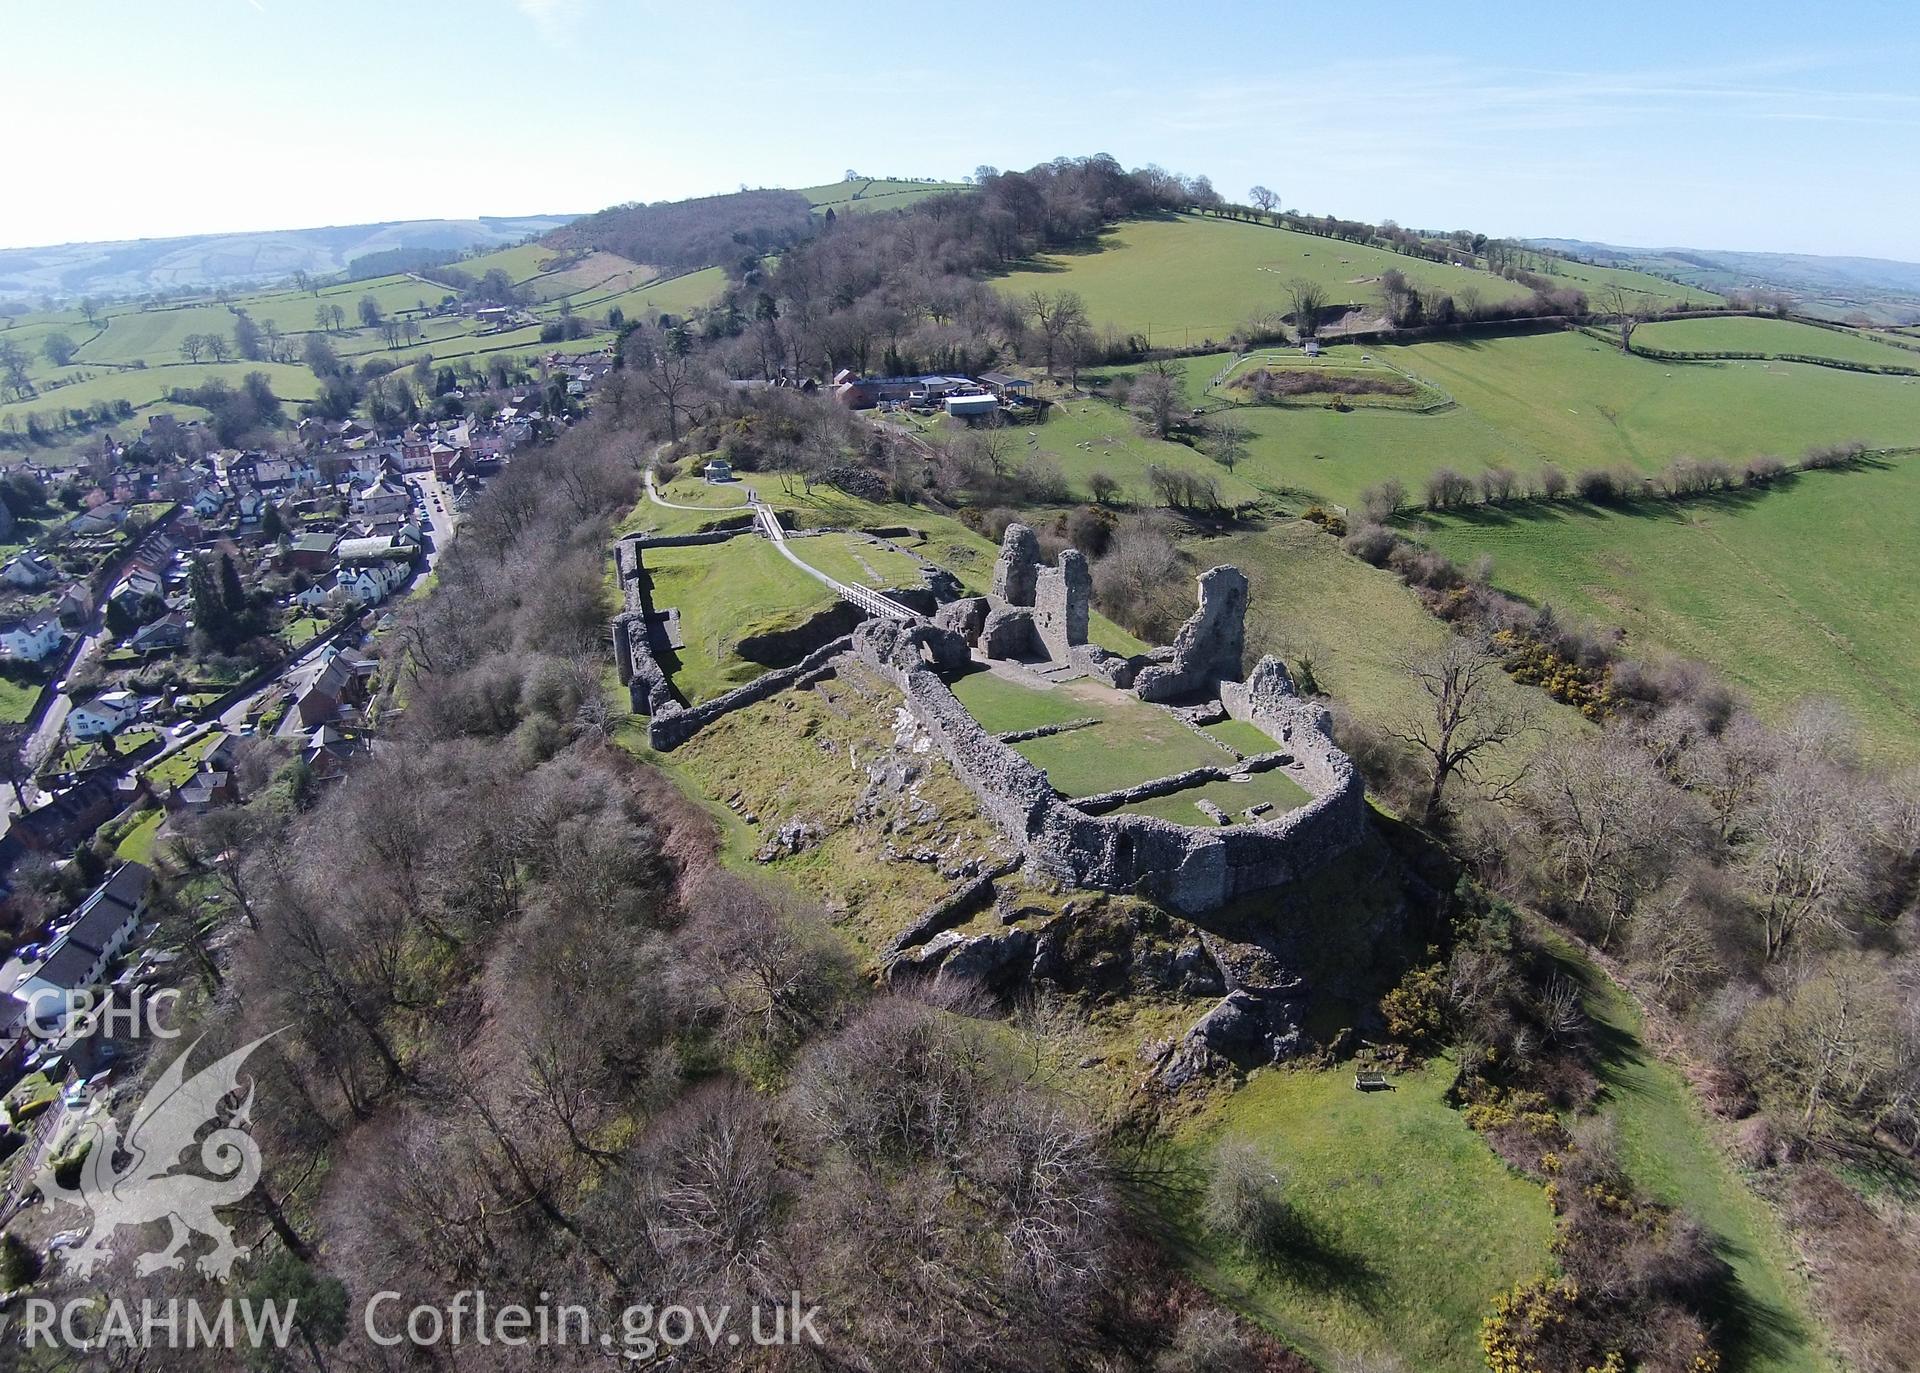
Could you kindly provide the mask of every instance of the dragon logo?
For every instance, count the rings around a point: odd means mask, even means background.
[[[213,1240],[214,1249],[196,1259],[196,1269],[211,1278],[225,1279],[246,1250],[235,1245],[230,1228],[216,1217],[215,1208],[235,1204],[254,1188],[262,1171],[259,1148],[247,1132],[255,1085],[250,1077],[240,1103],[223,1114],[223,1102],[240,1091],[240,1071],[247,1058],[277,1030],[248,1043],[188,1078],[185,1067],[201,1041],[197,1039],[175,1058],[135,1109],[124,1140],[114,1120],[86,1122],[73,1142],[89,1144],[77,1188],[65,1187],[46,1169],[34,1181],[49,1204],[85,1208],[93,1219],[86,1240],[63,1253],[67,1270],[84,1279],[108,1257],[108,1242],[119,1228],[168,1220],[171,1235],[166,1248],[141,1255],[135,1266],[141,1276],[184,1267],[182,1252],[196,1232]],[[213,1177],[173,1171],[198,1140],[200,1161]],[[116,1172],[116,1156],[129,1160]],[[207,1125],[217,1126],[200,1139]]]

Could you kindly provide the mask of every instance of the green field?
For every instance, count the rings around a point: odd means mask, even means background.
[[[1920,351],[1900,348],[1853,330],[1823,328],[1791,320],[1732,316],[1685,320],[1657,321],[1641,325],[1633,334],[1634,345],[1676,352],[1730,351],[1804,355],[1865,364],[1920,370]]]
[[[1441,646],[1449,632],[1392,573],[1372,567],[1343,552],[1338,541],[1305,521],[1283,521],[1257,532],[1189,541],[1187,548],[1202,567],[1232,562],[1250,579],[1246,656],[1249,666],[1265,653],[1277,654],[1297,673],[1302,658],[1311,659],[1318,684],[1341,708],[1369,721],[1388,722],[1407,718],[1422,708],[1423,699],[1403,669],[1402,657]],[[1502,678],[1497,688],[1510,702],[1531,704],[1544,727],[1555,732],[1579,732],[1588,728],[1575,713],[1554,705],[1542,693]],[[1542,740],[1533,735],[1506,752],[1495,771],[1514,769]]]
[[[1183,1137],[1199,1162],[1218,1138],[1245,1139],[1270,1157],[1310,1242],[1296,1246],[1290,1262],[1268,1265],[1243,1257],[1205,1229],[1195,1206],[1168,1208],[1167,1219],[1199,1279],[1330,1369],[1338,1356],[1395,1357],[1392,1367],[1429,1373],[1483,1373],[1479,1327],[1495,1293],[1550,1268],[1553,1219],[1542,1188],[1507,1168],[1444,1100],[1453,1065],[1441,1059],[1418,1071],[1396,1075],[1392,1092],[1355,1092],[1349,1065],[1322,1071],[1265,1069]]]
[[[1152,492],[1147,472],[1154,466],[1200,473],[1213,481],[1224,505],[1237,505],[1257,501],[1262,493],[1244,477],[1245,468],[1233,474],[1194,448],[1141,434],[1130,417],[1111,404],[1096,400],[1071,399],[1047,407],[1044,424],[1018,427],[1006,431],[1010,465],[1016,468],[1033,453],[1058,463],[1076,497],[1089,500],[1088,478],[1102,472],[1121,484],[1120,499],[1129,503],[1152,504]]]
[[[767,665],[748,661],[735,652],[740,640],[750,635],[794,626],[838,601],[832,590],[785,559],[769,541],[747,535],[724,544],[647,550],[644,562],[653,580],[652,595],[656,610],[679,609],[686,646],[672,678],[691,703],[709,700],[767,671]]]
[[[1004,275],[996,284],[1008,295],[1069,289],[1079,292],[1095,325],[1108,324],[1149,336],[1154,347],[1188,347],[1227,338],[1253,317],[1281,315],[1289,311],[1288,284],[1303,277],[1323,287],[1330,304],[1381,305],[1377,277],[1395,269],[1420,288],[1460,295],[1470,290],[1487,304],[1527,297],[1528,289],[1484,271],[1432,262],[1379,249],[1248,222],[1187,215],[1129,221],[1102,234],[1097,249],[1053,256]],[[1565,262],[1554,281],[1593,292],[1617,281],[1657,302],[1685,299],[1712,304],[1716,298],[1640,274]]]
[[[1198,802],[1207,801],[1221,808],[1237,823],[1245,822],[1244,811],[1264,801],[1274,808],[1257,818],[1268,821],[1311,800],[1310,794],[1284,772],[1274,769],[1253,775],[1248,782],[1214,781],[1122,807],[1115,813],[1148,815],[1185,825],[1210,826],[1217,823],[1198,808]]]
[[[184,416],[204,413],[192,408],[183,408],[166,401],[167,392],[175,388],[193,388],[217,378],[238,389],[248,373],[256,371],[267,373],[276,396],[290,405],[314,396],[316,388],[314,375],[304,367],[260,362],[248,362],[181,364],[117,370],[94,368],[66,369],[68,374],[88,373],[86,379],[59,386],[46,385],[35,397],[0,405],[0,426],[10,419],[23,431],[31,414],[52,418],[69,409],[88,409],[98,402],[126,400],[138,409],[153,406]],[[143,416],[110,427],[123,434],[145,424]],[[35,450],[36,459],[43,458],[42,450]]]
[[[1347,413],[1316,407],[1237,406],[1232,417],[1253,435],[1249,457],[1234,471],[1236,480],[1300,501],[1315,500],[1352,506],[1363,489],[1391,476],[1402,481],[1417,500],[1426,477],[1441,466],[1471,473],[1502,465],[1528,478],[1550,463],[1570,476],[1587,467],[1625,467],[1652,474],[1682,455],[1739,462],[1762,453],[1794,458],[1810,446],[1857,439],[1882,448],[1920,444],[1920,380],[1843,371],[1812,364],[1748,361],[1670,363],[1634,356],[1579,332],[1560,331],[1359,349],[1350,345],[1327,350],[1334,360],[1358,362],[1363,355],[1414,375],[1453,398],[1454,406],[1426,414],[1360,408]],[[1225,353],[1182,359],[1189,400],[1213,405],[1207,386],[1231,360]],[[1138,369],[1112,368],[1104,376],[1126,375]]]
[[[235,316],[225,305],[203,304],[145,310],[137,309],[113,312],[105,315],[105,328],[76,352],[75,362],[132,364],[143,360],[150,366],[182,361],[181,344],[189,334],[217,334],[230,340]]]
[[[1453,518],[1425,517],[1426,539],[1458,562],[1492,555],[1494,584],[1535,601],[1626,630],[1628,654],[1655,647],[1707,662],[1776,719],[1803,695],[1832,696],[1862,724],[1875,751],[1899,760],[1920,757],[1920,586],[1912,572],[1920,558],[1920,458],[1895,458],[1867,470],[1809,472],[1762,494],[1616,507],[1561,503]]]

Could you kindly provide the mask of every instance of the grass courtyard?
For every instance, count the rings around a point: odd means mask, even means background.
[[[1263,802],[1272,808],[1255,819],[1270,820],[1311,800],[1310,794],[1283,771],[1274,769],[1251,775],[1245,783],[1228,780],[1212,781],[1162,796],[1124,806],[1117,813],[1147,815],[1186,825],[1208,826],[1216,822],[1198,807],[1202,800],[1217,806],[1237,823],[1247,822],[1245,811]]]
[[[955,694],[988,732],[1003,733],[1091,718],[1094,724],[1013,744],[1015,750],[1046,772],[1055,790],[1067,797],[1089,796],[1205,766],[1227,766],[1237,761],[1233,752],[1199,735],[1169,713],[1111,687],[1085,679],[1059,684],[1030,686],[1001,673],[983,670],[961,676],[953,684]]]

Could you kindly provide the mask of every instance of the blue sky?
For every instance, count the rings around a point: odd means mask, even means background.
[[[1047,3],[840,7],[642,0],[46,0],[8,7],[0,24],[9,61],[0,104],[9,131],[0,246],[429,217],[594,210],[608,203],[837,180],[841,173],[950,176],[1092,151],[1208,176],[1235,197],[1263,182],[1293,208],[1416,225],[1645,244],[1920,257],[1920,5],[1678,0],[1578,8],[1488,2],[1452,11],[1426,3]]]

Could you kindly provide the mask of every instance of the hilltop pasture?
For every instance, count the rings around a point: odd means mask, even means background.
[[[1377,277],[1395,269],[1423,291],[1442,291],[1461,299],[1470,290],[1485,304],[1524,299],[1530,289],[1485,271],[1434,262],[1382,249],[1246,221],[1183,214],[1124,222],[1102,234],[1095,246],[1081,252],[1052,254],[1000,277],[998,288],[1016,298],[1035,290],[1070,289],[1080,293],[1092,322],[1148,336],[1154,346],[1183,348],[1226,339],[1252,317],[1284,314],[1289,308],[1288,285],[1299,278],[1322,286],[1330,305],[1352,304],[1377,312],[1381,300]],[[1593,293],[1605,285],[1624,284],[1658,306],[1683,300],[1714,304],[1717,298],[1641,274],[1561,261],[1552,280]]]

